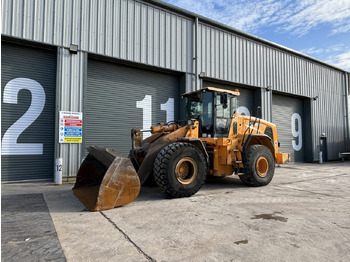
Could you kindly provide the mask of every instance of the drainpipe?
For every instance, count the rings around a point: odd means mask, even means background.
[[[198,66],[198,46],[197,48],[198,42],[198,17],[196,17],[195,20],[195,30],[194,39],[194,51],[195,55],[194,57],[195,75],[195,88],[193,89],[197,90],[200,89],[199,84]]]

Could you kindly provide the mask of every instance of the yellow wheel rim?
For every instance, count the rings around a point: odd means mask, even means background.
[[[177,164],[175,170],[176,177],[178,181],[182,184],[189,184],[193,182],[197,175],[197,165],[195,161],[190,157],[183,157]]]
[[[266,177],[267,174],[269,170],[269,164],[267,158],[263,156],[261,156],[257,159],[256,166],[257,174],[261,177]]]

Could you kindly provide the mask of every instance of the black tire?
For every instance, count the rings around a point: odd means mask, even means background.
[[[274,175],[275,165],[274,158],[271,152],[266,146],[260,145],[253,145],[247,148],[244,161],[245,170],[245,174],[239,176],[241,181],[245,184],[251,186],[264,186],[270,183]]]
[[[201,187],[205,181],[207,173],[207,164],[204,156],[200,149],[189,143],[179,142],[175,142],[163,148],[158,154],[154,163],[154,175],[155,181],[160,189],[169,196],[173,198],[186,197],[194,195]]]

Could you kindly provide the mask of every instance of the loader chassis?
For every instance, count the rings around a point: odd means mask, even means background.
[[[133,129],[133,149],[129,152],[135,166],[140,166],[138,173],[142,184],[149,176],[153,175],[155,181],[164,192],[172,197],[182,197],[194,194],[204,182],[206,175],[197,175],[201,172],[210,175],[221,177],[237,174],[243,183],[252,186],[258,186],[267,185],[271,180],[274,174],[275,163],[277,159],[278,149],[276,125],[261,119],[237,114],[237,98],[240,92],[223,90],[214,88],[208,88],[182,95],[186,100],[186,106],[185,111],[187,122],[183,125],[176,123],[161,124],[151,128],[153,135],[145,140],[141,141],[141,130]],[[189,148],[196,150],[197,158],[193,158],[194,152],[188,153]],[[199,166],[203,162],[206,168]],[[153,155],[152,159],[148,155]]]
[[[129,156],[124,162],[124,169],[130,171],[135,170],[135,175],[139,180],[141,185],[148,179],[153,179],[162,191],[171,197],[188,197],[196,193],[204,183],[207,175],[222,177],[236,174],[244,184],[251,186],[261,186],[269,184],[274,175],[275,163],[281,164],[289,161],[289,154],[278,152],[278,140],[276,126],[270,122],[254,117],[236,114],[238,91],[230,91],[209,87],[193,92],[187,93],[182,96],[186,99],[186,121],[166,123],[161,123],[147,130],[131,129],[132,145]],[[115,183],[107,183],[117,188],[109,191],[124,195],[125,200],[130,192],[130,203],[137,195],[134,181],[128,186],[127,179],[133,176],[131,171],[128,178],[122,177],[124,172],[118,172],[116,164],[116,169],[114,173],[120,177],[109,178]],[[84,186],[81,182],[72,189],[80,192],[79,199],[83,197]],[[77,181],[90,181],[95,179],[81,179],[85,174],[79,171]],[[152,136],[142,140],[143,131],[151,131]],[[103,157],[94,155],[98,150],[90,150],[93,158],[104,160]],[[87,207],[91,210],[100,210],[107,209],[99,204],[98,208]],[[98,194],[97,204],[102,202],[104,194]],[[106,165],[106,169],[111,173],[113,168]],[[115,161],[120,161],[121,156],[116,156],[112,166]],[[87,170],[83,163],[80,170]],[[88,159],[91,167],[91,155]]]

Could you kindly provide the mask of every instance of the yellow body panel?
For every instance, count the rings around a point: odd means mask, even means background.
[[[198,137],[199,131],[199,122],[195,120],[194,125],[189,127],[185,138],[198,138],[205,143],[209,155],[212,154],[213,163],[209,173],[215,176],[225,176],[232,175],[236,168],[244,168],[242,156],[242,152],[244,151],[244,145],[247,139],[250,134],[264,135],[260,137],[254,137],[247,145],[260,144],[267,146],[272,152],[275,158],[275,163],[280,164],[288,162],[289,154],[283,153],[278,153],[278,145],[276,125],[264,120],[253,117],[241,115],[235,113],[232,118],[229,134],[227,138],[211,137]],[[274,141],[270,141],[265,134],[266,128],[270,127]],[[237,130],[235,133],[233,127],[234,123],[237,123]]]
[[[286,153],[276,153],[276,162],[277,164],[281,164],[288,163],[290,160],[290,154]]]

